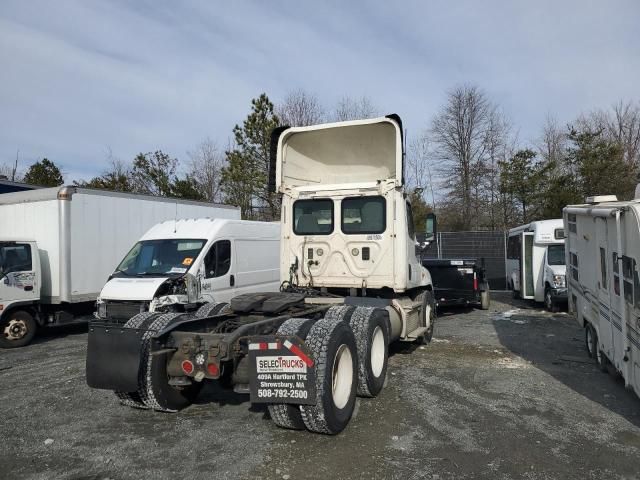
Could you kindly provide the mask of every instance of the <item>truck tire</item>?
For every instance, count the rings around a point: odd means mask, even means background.
[[[483,290],[485,291],[481,291],[480,298],[481,299],[480,306],[481,310],[488,310],[490,307],[490,292],[487,290]]]
[[[374,397],[378,395],[384,386],[388,362],[389,327],[387,319],[387,312],[381,309],[368,307],[357,307],[350,318],[350,325],[356,340],[358,359],[358,376],[357,395],[363,397]]]
[[[423,325],[428,323],[428,327],[427,331],[416,339],[416,343],[426,345],[431,342],[433,335],[436,318],[436,309],[433,292],[427,290],[421,294],[423,298],[421,310],[421,314],[423,317]],[[429,319],[425,318],[427,310],[429,310]]]
[[[310,350],[315,363],[316,375],[316,405],[301,405],[300,409],[305,426],[312,432],[327,434],[338,434],[346,427],[350,420],[355,407],[357,384],[356,378],[357,372],[357,349],[355,337],[349,325],[345,321],[325,317],[314,324],[307,337],[306,344]]]
[[[142,401],[148,408],[159,411],[175,412],[192,404],[202,387],[202,382],[194,382],[189,387],[177,388],[170,385],[168,375],[165,355],[150,355],[152,337],[154,333],[165,328],[172,322],[182,317],[185,313],[165,313],[154,319],[149,325],[142,338],[142,349],[139,385],[138,392]]]
[[[551,291],[549,287],[547,287],[546,289],[545,287],[544,298],[544,303],[547,310],[553,313],[555,313],[559,310],[557,305],[553,300],[551,295]]]
[[[295,430],[302,430],[306,428],[298,405],[288,404],[268,404],[268,410],[273,421],[278,427]],[[304,340],[311,326],[314,322],[313,320],[301,318],[291,318],[283,323],[278,329],[277,334],[291,336],[297,336]]]
[[[587,351],[589,357],[597,361],[598,353],[598,344],[597,335],[594,328],[591,324],[587,322],[585,326],[585,347]]]
[[[32,315],[24,310],[14,310],[5,314],[0,324],[0,348],[15,348],[25,346],[31,342],[36,332],[37,325]]]
[[[220,302],[218,303],[206,303],[203,305],[196,311],[195,316],[197,318],[204,318],[214,316],[224,312],[224,311],[229,309],[229,303],[225,302]]]
[[[124,328],[145,329],[152,320],[161,314],[153,312],[142,312],[134,316],[125,323]],[[123,405],[135,408],[147,409],[146,405],[143,402],[138,392],[128,392],[114,391],[115,394]]]

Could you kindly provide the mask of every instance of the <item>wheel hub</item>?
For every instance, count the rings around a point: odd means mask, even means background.
[[[16,319],[11,319],[7,324],[4,329],[4,333],[5,337],[9,340],[18,340],[22,338],[26,335],[27,331],[27,327],[26,323],[22,320]]]
[[[353,379],[353,369],[351,352],[346,344],[342,344],[338,349],[334,361],[332,375],[332,394],[334,403],[338,409],[344,408],[348,402],[350,396]]]

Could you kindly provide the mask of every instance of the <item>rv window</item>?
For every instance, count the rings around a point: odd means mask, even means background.
[[[612,252],[612,257],[613,275],[614,291],[615,295],[620,295],[620,285],[619,274],[618,257],[616,252]]]
[[[579,281],[578,266],[578,258],[577,254],[573,253],[570,253],[571,265],[570,264],[571,275],[574,280]]]
[[[204,261],[205,267],[205,278],[211,278],[220,277],[228,273],[231,263],[231,242],[228,240],[221,240],[214,243],[207,254]]]
[[[577,233],[576,216],[575,214],[568,214],[568,227],[570,232],[573,233]]]
[[[547,249],[547,261],[548,265],[565,265],[565,246],[562,244],[558,245],[549,245]]]
[[[294,203],[293,211],[294,233],[297,235],[327,235],[333,232],[333,201],[329,199],[314,199],[310,200],[299,200]]]
[[[606,254],[605,250],[601,246],[600,251],[600,258],[601,280],[601,288],[602,288],[606,290],[607,288],[607,279],[606,258]]]
[[[622,256],[622,266],[624,282],[624,293],[625,301],[630,304],[634,305],[634,300],[633,279],[635,271],[635,259],[627,256]]]
[[[382,197],[377,196],[375,197],[362,197],[346,198],[341,201],[341,227],[343,232],[347,234],[370,234],[383,233],[386,228],[386,200]]]

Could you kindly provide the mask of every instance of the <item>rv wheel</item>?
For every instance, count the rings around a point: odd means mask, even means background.
[[[30,343],[34,336],[36,331],[36,323],[32,315],[24,311],[16,311],[5,314],[0,324],[0,348],[12,348],[25,346]]]
[[[598,358],[598,348],[597,335],[593,326],[588,322],[585,327],[585,344],[587,352],[589,357],[599,362],[597,356]]]
[[[324,318],[315,323],[309,332],[306,343],[310,350],[315,363],[316,375],[316,405],[301,405],[300,409],[305,426],[312,432],[328,434],[338,434],[346,427],[350,420],[355,407],[357,383],[357,350],[355,337],[349,325],[343,320]]]
[[[278,427],[296,430],[303,430],[305,425],[298,405],[288,404],[270,404],[268,408],[271,418]],[[309,330],[314,322],[313,320],[301,318],[291,318],[283,323],[278,329],[277,334],[289,336],[297,336],[303,340],[305,339]]]

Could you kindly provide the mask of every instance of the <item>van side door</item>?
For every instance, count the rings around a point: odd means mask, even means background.
[[[221,239],[212,244],[204,258],[203,263],[203,275],[201,283],[202,287],[202,297],[209,302],[229,302],[231,298],[235,295],[235,265],[233,251],[233,241],[226,239]]]

